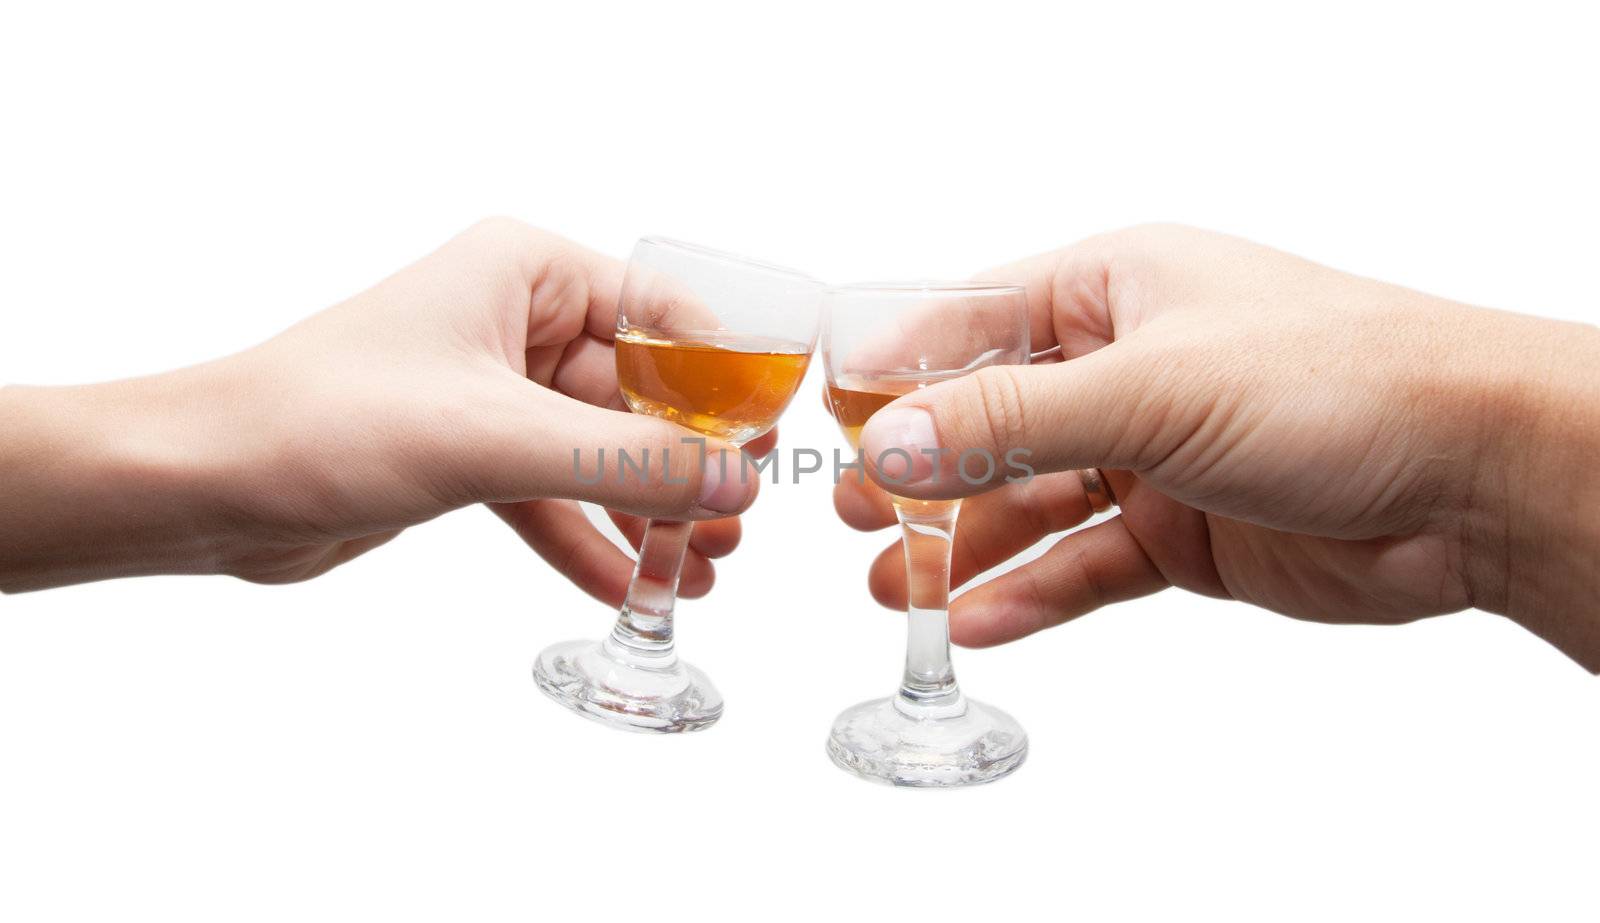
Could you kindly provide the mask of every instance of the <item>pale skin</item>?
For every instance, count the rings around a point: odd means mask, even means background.
[[[956,598],[951,613],[952,638],[967,645],[996,644],[1173,584],[1303,617],[1338,622],[1401,622],[1473,606],[1504,614],[1600,672],[1600,335],[1594,328],[1480,309],[1337,272],[1237,239],[1182,228],[1134,228],[1031,259],[990,274],[1028,283],[1035,350],[1059,345],[1068,362],[987,371],[904,398],[877,415],[862,434],[872,476],[914,477],[895,492],[921,498],[979,494],[965,506],[956,538],[954,582],[959,583],[1084,520],[1090,513],[1076,468],[1101,466],[1116,489],[1120,515],[1061,539],[1040,559]],[[471,503],[487,503],[562,574],[608,604],[622,601],[632,563],[585,519],[576,500],[602,503],[636,546],[644,526],[640,515],[705,520],[697,525],[684,573],[682,595],[699,596],[711,588],[712,561],[735,545],[758,479],[714,479],[689,451],[674,453],[672,477],[606,477],[599,485],[572,477],[571,451],[576,446],[680,447],[686,431],[620,410],[611,337],[622,265],[549,234],[500,218],[477,225],[399,274],[257,347],[198,367],[121,382],[62,388],[0,388],[0,591],[18,591],[142,573],[229,573],[255,582],[288,582],[316,576],[393,538],[403,528]],[[926,449],[1031,450],[1030,482],[986,490],[949,473],[934,482]],[[884,493],[845,478],[835,501],[846,522],[868,530],[894,521]],[[870,584],[880,601],[904,605],[904,570],[896,547],[874,564]],[[870,461],[892,446],[909,450],[921,467],[893,472],[871,470]]]
[[[696,448],[680,441],[691,433],[663,421],[627,413],[618,390],[612,341],[623,264],[509,219],[490,219],[367,291],[309,318],[256,348],[200,366],[132,380],[74,387],[0,388],[0,590],[12,592],[115,577],[168,573],[223,573],[266,584],[312,578],[395,537],[401,530],[459,507],[485,502],[558,571],[609,605],[621,604],[633,564],[587,520],[576,500],[601,503],[636,547],[648,516],[697,520],[679,592],[691,598],[708,592],[714,578],[711,560],[731,552],[741,536],[737,514],[755,498],[755,479],[717,478],[716,451],[737,451],[711,440],[705,467]],[[617,476],[614,454],[607,456],[608,475],[594,484],[594,447],[652,449],[649,475]],[[583,478],[573,477],[573,448],[584,448]],[[773,447],[771,433],[745,450],[759,454]],[[670,473],[659,461],[670,448]]]
[[[1346,274],[1242,240],[1182,227],[1155,226],[1107,234],[985,274],[1028,285],[1034,350],[1060,345],[1065,362],[991,369],[902,398],[871,418],[861,437],[870,475],[899,494],[925,498],[967,496],[955,542],[952,579],[957,585],[1091,516],[1077,468],[1102,467],[1120,502],[1117,516],[1059,539],[1042,557],[959,596],[951,605],[951,638],[970,647],[1007,642],[1117,602],[1176,586],[1322,622],[1399,623],[1474,607],[1505,615],[1546,639],[1592,672],[1600,668],[1600,329],[1467,306]],[[1026,448],[1039,475],[1026,484],[967,484],[952,468],[961,450],[982,449],[1002,458],[1012,448]],[[834,493],[843,520],[861,530],[888,527],[895,516],[881,487],[846,477]],[[905,606],[905,575],[898,543],[876,559],[869,578],[875,597],[892,608]]]

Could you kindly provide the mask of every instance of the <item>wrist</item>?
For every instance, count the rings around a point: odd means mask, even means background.
[[[1600,330],[1587,326],[1517,317],[1508,334],[1515,345],[1496,356],[1482,415],[1487,446],[1474,477],[1469,568],[1476,574],[1474,605],[1506,615],[1551,643],[1592,671],[1600,673],[1600,463]]]
[[[218,431],[208,420],[217,390],[214,369],[200,367],[158,376],[85,386],[39,388],[14,386],[0,390],[0,415],[7,433],[0,454],[0,590],[24,590],[124,576],[163,573],[215,573],[226,520],[217,502],[220,487],[230,480],[227,461],[210,437]]]

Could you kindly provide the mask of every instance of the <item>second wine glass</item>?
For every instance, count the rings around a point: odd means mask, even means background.
[[[1026,759],[1027,737],[1020,725],[1006,713],[965,697],[957,685],[950,659],[948,620],[951,550],[961,500],[924,500],[890,495],[902,527],[908,592],[908,641],[902,680],[896,694],[851,707],[837,717],[828,740],[828,753],[838,766],[865,778],[908,786],[953,786],[987,782],[1009,774]],[[1028,314],[1024,288],[1015,285],[968,283],[910,283],[845,286],[825,291],[822,343],[830,410],[854,449],[859,449],[860,432],[871,416],[900,396],[991,366],[1027,363],[1029,354]],[[969,458],[964,454],[956,466],[986,480],[1004,460]],[[886,474],[886,458],[874,462]]]
[[[615,347],[619,387],[631,410],[675,422],[695,432],[741,446],[771,430],[805,375],[817,334],[821,283],[794,271],[663,238],[645,238],[638,243],[628,265],[620,298]],[[541,690],[570,709],[621,729],[679,733],[708,727],[722,715],[723,698],[703,672],[677,658],[673,634],[673,614],[679,577],[692,530],[691,522],[651,519],[645,531],[633,577],[613,632],[602,641],[572,641],[542,651],[532,671]],[[723,477],[745,477],[740,459],[723,459]],[[634,455],[631,462],[649,467],[651,460]],[[624,461],[615,457],[619,475]]]

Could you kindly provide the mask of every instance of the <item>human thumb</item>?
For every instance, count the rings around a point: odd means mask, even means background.
[[[980,493],[1000,483],[1024,480],[1038,473],[1095,467],[1140,468],[1151,446],[1137,425],[1141,420],[1160,419],[1166,414],[1150,405],[1160,394],[1136,347],[1120,341],[1078,358],[1045,366],[996,366],[904,396],[873,415],[861,433],[861,449],[869,474],[890,493],[924,499],[954,498]]]
[[[525,381],[509,405],[485,412],[477,453],[465,465],[473,500],[499,502],[552,497],[582,500],[642,516],[673,519],[707,519],[737,514],[754,502],[758,479],[738,448],[654,417],[595,407]]]

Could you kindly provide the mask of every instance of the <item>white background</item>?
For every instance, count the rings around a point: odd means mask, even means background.
[[[611,614],[556,578],[486,511],[458,511],[312,584],[265,589],[221,577],[109,582],[0,600],[0,919],[829,919],[839,918],[1592,920],[1600,853],[1600,684],[1510,622],[1475,612],[1393,629],[1323,627],[1170,590],[1000,649],[956,654],[966,689],[1013,712],[1033,735],[1028,765],[1001,784],[960,792],[902,791],[862,784],[827,763],[821,741],[839,708],[893,688],[903,624],[866,596],[865,565],[888,537],[855,535],[832,517],[824,481],[767,487],[711,598],[681,607],[682,649],[715,677],[730,704],[718,728],[682,739],[622,735],[572,717],[538,696],[527,669],[543,644],[606,631]],[[0,22],[0,380],[62,384],[160,370],[240,349],[367,286],[485,214],[510,213],[619,256],[643,233],[663,233],[799,266],[829,279],[956,276],[1129,222],[1172,219],[1239,233],[1351,270],[1477,303],[1595,321],[1599,197],[1594,26],[1520,4],[1491,14],[1350,4],[1012,6],[998,3],[875,5],[514,4],[505,8],[227,4],[28,4]],[[809,383],[783,424],[784,448],[840,444]]]

